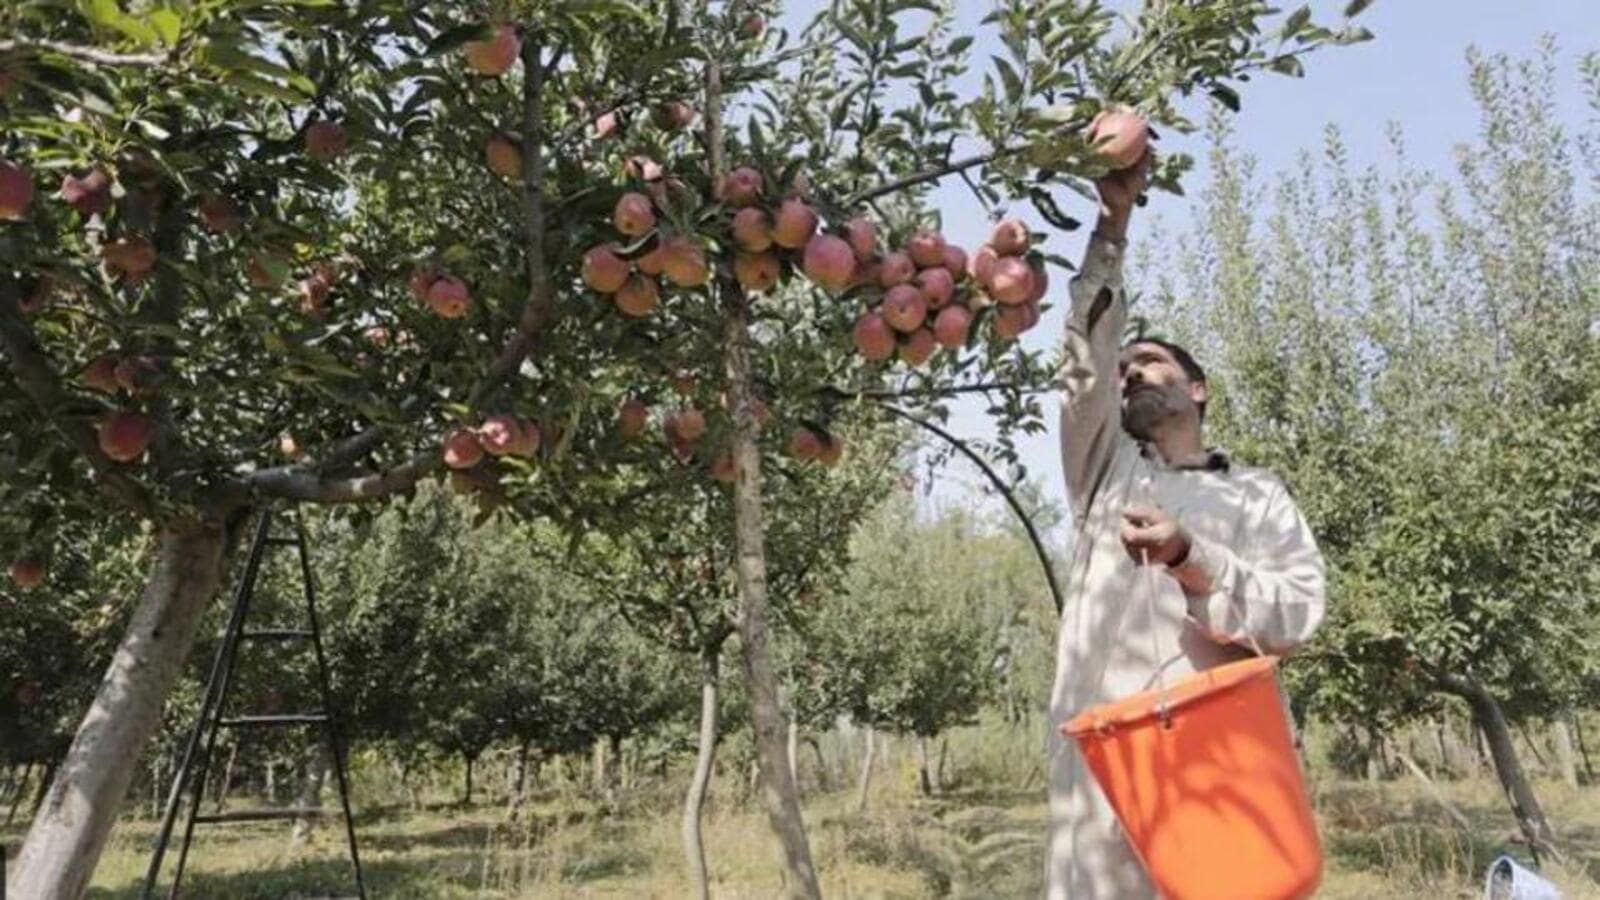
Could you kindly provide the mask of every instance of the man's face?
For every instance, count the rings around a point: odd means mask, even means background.
[[[1171,422],[1189,419],[1198,427],[1199,423],[1198,405],[1207,398],[1206,384],[1191,381],[1171,353],[1159,344],[1136,342],[1124,349],[1119,362],[1123,427],[1137,440],[1153,440],[1157,430]]]

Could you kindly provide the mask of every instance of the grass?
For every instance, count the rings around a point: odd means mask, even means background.
[[[691,896],[679,836],[680,775],[664,783],[642,781],[609,807],[567,781],[540,790],[519,822],[510,822],[499,804],[464,809],[444,802],[417,813],[402,805],[373,806],[381,784],[372,778],[357,780],[358,826],[370,896],[386,898],[675,898]],[[1033,897],[1042,889],[1043,788],[1029,768],[1028,740],[1001,741],[974,729],[951,740],[952,788],[933,800],[916,796],[912,748],[900,741],[877,777],[868,814],[857,814],[843,754],[835,756],[834,792],[818,792],[804,764],[807,822],[825,894],[832,898]],[[1311,784],[1329,856],[1322,898],[1475,898],[1482,894],[1482,873],[1493,858],[1508,850],[1526,860],[1514,843],[1514,825],[1496,786],[1486,779],[1441,782],[1440,787],[1473,826],[1463,830],[1411,779],[1374,782],[1339,780],[1318,769]],[[199,830],[185,879],[186,897],[263,898],[354,896],[340,823],[335,820],[317,830],[309,847],[290,848],[287,823],[220,826]],[[759,811],[742,800],[743,781],[731,769],[715,782],[704,828],[716,897],[767,898],[782,895],[776,851]],[[1569,789],[1543,781],[1537,788],[1573,859],[1567,867],[1546,871],[1572,899],[1600,896],[1600,788]],[[132,817],[118,826],[88,896],[101,900],[137,898],[156,824]],[[16,827],[0,832],[9,845],[21,835]]]

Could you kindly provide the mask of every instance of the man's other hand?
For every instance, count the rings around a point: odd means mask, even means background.
[[[1190,547],[1190,536],[1171,514],[1157,507],[1131,506],[1124,510],[1121,538],[1126,550],[1136,562],[1142,562],[1147,553],[1150,562],[1171,566],[1179,565],[1187,558]]]

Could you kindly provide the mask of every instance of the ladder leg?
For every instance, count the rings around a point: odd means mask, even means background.
[[[233,654],[257,573],[270,524],[270,514],[264,511],[260,514],[241,580],[236,584],[230,616],[223,640],[213,660],[201,708],[186,745],[182,760],[176,772],[141,894],[147,900],[154,896],[155,885],[170,841],[183,791],[196,760],[196,754],[210,719],[220,706],[222,689],[227,679],[224,673],[231,670]],[[187,850],[189,832],[192,828],[192,822],[186,830],[183,850]]]
[[[325,716],[326,737],[330,743],[348,843],[359,895],[363,900],[367,898],[350,803],[347,770],[347,759],[331,688],[330,675],[322,640],[315,596],[315,587],[311,570],[303,520],[297,510],[296,515],[296,534],[310,629],[312,637]]]

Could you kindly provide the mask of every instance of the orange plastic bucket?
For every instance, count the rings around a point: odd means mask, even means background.
[[[1060,727],[1079,747],[1158,892],[1173,900],[1285,898],[1309,897],[1321,881],[1322,851],[1276,679],[1277,657],[1254,657],[1201,672],[1167,686],[1087,710]]]

